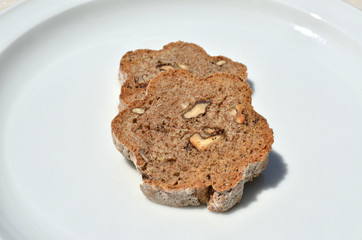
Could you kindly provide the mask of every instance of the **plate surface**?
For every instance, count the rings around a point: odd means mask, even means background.
[[[60,1],[56,4],[43,1],[22,2],[0,16],[0,32],[7,33],[0,41],[0,234],[4,239],[204,239],[362,239],[362,164],[360,152],[362,140],[362,32],[362,13],[340,1],[306,1],[302,4],[295,1],[169,1],[155,0],[151,1]],[[169,42],[179,40],[197,43],[212,55],[224,55],[247,65],[253,93],[253,107],[266,118],[276,134],[268,168],[254,181],[246,184],[243,200],[229,212],[222,214],[210,213],[205,206],[193,208],[173,208],[155,204],[146,199],[138,188],[141,178],[130,163],[124,160],[113,145],[110,132],[110,122],[117,112],[119,85],[117,78],[119,61],[126,51],[142,48],[158,49]]]

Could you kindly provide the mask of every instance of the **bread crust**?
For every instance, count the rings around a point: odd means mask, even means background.
[[[200,205],[201,203],[198,196],[203,189],[189,188],[181,191],[173,190],[166,190],[156,186],[145,183],[140,184],[140,188],[144,195],[152,201],[161,204],[175,207],[194,206]]]
[[[121,152],[124,157],[128,160],[132,161],[134,164],[138,172],[140,172],[139,168],[137,166],[137,160],[135,156],[125,145],[120,142],[114,133],[113,131],[112,134],[112,139],[115,146],[118,151]]]
[[[211,191],[204,188],[199,189],[197,188],[190,188],[179,191],[177,190],[166,190],[159,187],[144,183],[139,186],[144,195],[152,201],[161,204],[175,207],[194,206],[204,204],[203,199],[208,198],[206,203],[209,210],[215,212],[224,212],[230,209],[242,199],[244,184],[260,174],[265,168],[268,162],[269,153],[268,153],[262,161],[252,164],[245,170],[243,179],[234,187],[222,192]]]
[[[242,198],[243,194],[244,184],[249,181],[256,177],[264,170],[267,165],[269,157],[269,152],[262,161],[254,163],[248,166],[248,168],[243,172],[244,177],[234,188],[230,188],[229,190],[221,192],[215,192],[210,200],[207,205],[209,210],[215,212],[224,212],[232,208],[235,204],[239,203]]]

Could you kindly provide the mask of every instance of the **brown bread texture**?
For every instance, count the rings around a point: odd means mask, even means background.
[[[216,212],[225,212],[241,200],[243,192],[244,183],[251,180],[262,172],[266,166],[273,141],[273,132],[265,118],[255,112],[251,104],[251,95],[252,91],[246,81],[239,76],[222,73],[217,73],[204,78],[197,78],[185,70],[169,70],[156,76],[148,85],[146,97],[142,100],[138,100],[129,104],[127,108],[118,114],[112,121],[112,136],[116,147],[126,158],[131,160],[142,177],[143,181],[140,187],[145,196],[157,203],[179,207],[207,204],[209,210]]]
[[[140,100],[145,98],[147,86],[154,77],[161,72],[171,69],[184,69],[195,75],[196,77],[201,78],[211,75],[218,72],[222,72],[237,75],[244,79],[247,79],[247,69],[245,65],[235,62],[228,58],[221,56],[217,56],[213,57],[208,55],[201,47],[195,44],[180,41],[166,44],[162,50],[154,50],[144,49],[128,52],[121,58],[119,73],[119,78],[122,85],[120,99],[119,109],[122,110],[130,103],[136,100]]]

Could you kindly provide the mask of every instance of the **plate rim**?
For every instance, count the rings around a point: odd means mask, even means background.
[[[77,6],[91,2],[91,0],[65,0],[61,1],[61,4],[54,4],[54,1],[36,0],[30,1],[22,0],[0,13],[0,32],[7,32],[0,42],[0,54],[23,34],[45,21],[61,13],[71,9]],[[362,20],[362,11],[341,0],[320,0],[316,2],[312,0],[301,1],[297,0],[257,0],[260,2],[273,2],[282,4],[308,14],[327,24],[331,25],[339,31],[347,35],[362,44]],[[331,8],[338,9],[338,11],[330,11]],[[26,18],[20,18],[17,16],[23,16],[26,15]],[[16,22],[17,28],[14,28],[14,22]],[[329,5],[328,9],[323,6]],[[232,2],[237,0],[228,0]],[[348,14],[348,18],[344,17]],[[37,13],[35,14],[27,14],[30,13]]]

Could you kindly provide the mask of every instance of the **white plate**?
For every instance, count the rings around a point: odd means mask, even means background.
[[[362,164],[360,152],[362,141],[362,13],[340,1],[248,1],[162,1],[62,1],[24,1],[0,16],[0,232],[4,239],[88,239],[289,239],[362,239]],[[126,51],[142,48],[158,49],[168,42],[178,40],[196,42],[213,55],[224,55],[248,65],[250,80],[254,88],[253,103],[255,109],[267,118],[275,133],[275,142],[268,167],[255,181],[246,185],[243,201],[229,212],[222,214],[211,213],[204,207],[178,209],[155,204],[146,199],[138,188],[141,179],[130,163],[124,160],[111,143],[110,122],[117,112],[119,88],[117,77],[119,60]]]

